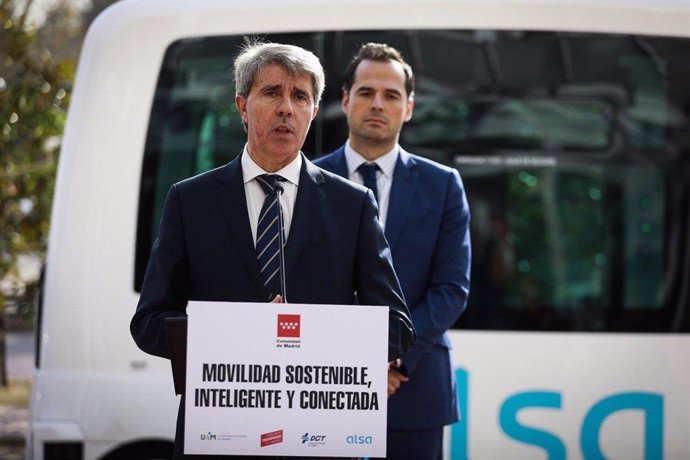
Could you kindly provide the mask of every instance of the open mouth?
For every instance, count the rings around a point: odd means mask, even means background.
[[[289,126],[285,125],[280,125],[275,128],[274,129],[275,132],[279,134],[291,134],[293,131]]]

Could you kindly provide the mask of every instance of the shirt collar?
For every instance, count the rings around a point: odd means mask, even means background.
[[[388,152],[375,159],[373,162],[368,161],[360,154],[353,149],[348,138],[345,147],[345,157],[348,169],[348,175],[351,176],[362,163],[373,163],[377,164],[383,174],[388,177],[392,177],[397,159],[399,155],[399,150],[400,146],[397,144]]]
[[[250,156],[245,143],[242,155],[241,162],[243,178],[245,184],[253,180],[258,176],[264,174],[270,174],[257,165]],[[302,165],[302,154],[300,151],[294,160],[287,165],[275,173],[281,176],[288,181],[298,187],[300,173]]]

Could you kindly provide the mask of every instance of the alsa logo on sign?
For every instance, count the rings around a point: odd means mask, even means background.
[[[356,435],[350,435],[346,437],[346,442],[349,444],[373,444],[373,437],[371,436],[358,435],[354,434]]]
[[[300,338],[300,328],[301,320],[300,315],[288,314],[279,314],[277,320],[277,336],[279,337]]]
[[[262,434],[261,433],[260,442],[261,447],[264,447],[284,442],[283,441],[283,429],[275,431]]]

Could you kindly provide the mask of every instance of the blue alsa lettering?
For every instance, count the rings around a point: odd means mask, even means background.
[[[507,435],[516,440],[524,443],[534,445],[542,448],[547,452],[549,460],[566,460],[566,450],[562,441],[556,435],[546,431],[521,425],[517,420],[517,414],[520,410],[528,408],[544,408],[561,409],[561,397],[559,393],[549,392],[525,392],[514,395],[506,400],[500,408],[500,423],[503,430]]]
[[[631,410],[639,410],[644,418],[644,460],[655,460],[663,457],[664,413],[664,401],[662,395],[642,392],[628,392],[611,395],[596,402],[586,414],[582,424],[580,436],[580,446],[583,458],[590,460],[602,460],[606,458],[601,450],[600,433],[604,421],[611,415],[620,411]],[[499,419],[500,427],[506,435],[517,441],[538,447],[544,450],[549,460],[567,459],[567,450],[565,444],[555,433],[518,423],[518,414],[521,410],[536,409],[545,409],[562,410],[562,396],[560,392],[528,391],[511,395],[504,401],[499,410]],[[463,369],[456,369],[456,376],[458,387],[458,403],[460,407],[460,421],[451,426],[451,459],[456,460],[468,460],[470,453],[468,431],[472,409],[469,405],[469,395],[470,385],[469,372]]]
[[[644,437],[645,441],[644,460],[664,459],[663,450],[664,406],[663,397],[657,394],[640,392],[629,392],[616,394],[603,399],[593,406],[586,416],[582,426],[582,431],[580,440],[583,456],[589,460],[604,460],[605,456],[601,452],[599,442],[599,434],[602,424],[607,417],[613,413],[625,410],[641,410],[644,414]]]
[[[373,437],[371,436],[355,435],[351,435],[346,438],[346,442],[349,444],[372,444],[373,442]]]

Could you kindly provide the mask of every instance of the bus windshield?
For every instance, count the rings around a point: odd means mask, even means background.
[[[411,30],[402,31],[335,31],[261,36],[267,40],[295,44],[310,49],[320,57],[326,71],[327,89],[303,150],[311,159],[340,147],[347,137],[347,126],[340,105],[340,78],[359,44],[370,41],[385,42],[401,50],[414,69],[417,81],[414,116],[401,133],[400,144],[407,150],[458,169],[466,187],[472,215],[473,258],[469,306],[456,327],[470,329],[658,332],[689,331],[690,325],[681,323],[683,303],[679,301],[688,282],[680,277],[686,229],[684,204],[688,199],[684,163],[690,147],[687,131],[690,100],[687,80],[690,39],[605,34],[474,30]],[[234,103],[231,62],[243,40],[241,36],[193,38],[173,43],[166,53],[152,110],[144,160],[139,211],[135,289],[139,291],[166,192],[173,182],[228,162],[242,150],[245,137]]]

